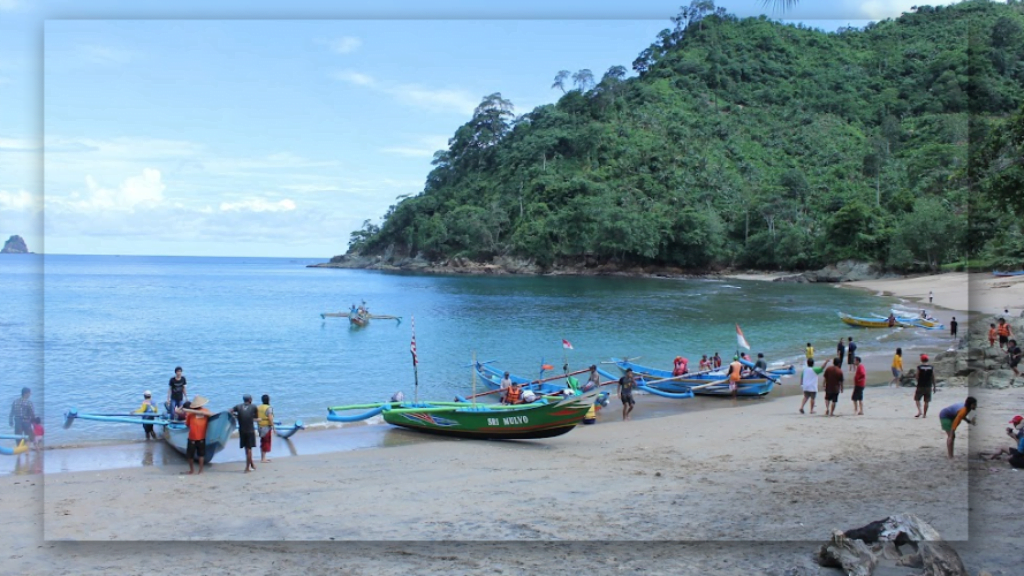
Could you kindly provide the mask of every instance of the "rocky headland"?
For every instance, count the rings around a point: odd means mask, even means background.
[[[29,254],[31,253],[22,237],[18,235],[12,235],[4,244],[3,248],[0,250],[0,254]]]

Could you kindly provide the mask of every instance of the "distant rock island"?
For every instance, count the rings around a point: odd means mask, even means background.
[[[30,254],[30,253],[24,240],[18,235],[12,235],[5,243],[2,250],[0,250],[0,254]]]

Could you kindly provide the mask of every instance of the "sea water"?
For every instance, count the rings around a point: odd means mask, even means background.
[[[574,370],[615,357],[637,358],[637,363],[669,369],[676,354],[686,356],[695,370],[701,355],[718,352],[728,362],[737,349],[736,324],[740,326],[755,355],[762,351],[772,364],[801,362],[806,342],[813,342],[821,357],[832,354],[839,337],[854,336],[861,353],[890,353],[897,347],[935,347],[942,335],[910,330],[865,330],[840,323],[837,310],[856,315],[885,314],[898,300],[833,286],[731,280],[606,277],[420,275],[306,267],[319,259],[38,255],[1,256],[0,292],[6,301],[0,323],[0,391],[6,408],[26,385],[45,419],[48,446],[77,445],[141,438],[138,427],[82,421],[62,430],[63,412],[126,412],[137,409],[147,388],[162,405],[175,366],[183,367],[190,396],[205,395],[214,411],[240,403],[242,394],[270,394],[277,417],[287,423],[298,418],[315,425],[324,421],[329,406],[387,400],[396,390],[425,399],[450,400],[473,393],[472,358],[527,377],[538,377],[542,363]],[[374,320],[364,328],[353,327],[346,318],[321,318],[321,313],[345,311],[365,300],[373,314],[400,316],[401,320]],[[411,350],[414,316],[418,364],[414,372]]]

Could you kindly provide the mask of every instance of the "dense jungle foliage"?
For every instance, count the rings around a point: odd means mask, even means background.
[[[470,121],[456,129],[447,150],[437,152],[422,193],[400,198],[378,226],[368,221],[351,236],[349,254],[423,257],[434,261],[458,255],[482,262],[501,255],[525,258],[546,266],[581,262],[676,266],[694,270],[739,266],[767,269],[810,269],[848,258],[879,262],[898,270],[933,268],[945,263],[1006,254],[1016,240],[1024,255],[1024,243],[999,191],[1000,167],[1014,164],[1013,141],[1005,132],[1024,95],[1024,3],[969,0],[946,7],[920,6],[897,19],[830,33],[760,18],[737,19],[707,0],[695,0],[632,62],[633,77],[624,66],[614,66],[598,78],[588,70],[557,72],[552,89],[564,91],[558,102],[515,116],[512,103],[495,94],[485,97]],[[978,158],[968,166],[969,152]]]

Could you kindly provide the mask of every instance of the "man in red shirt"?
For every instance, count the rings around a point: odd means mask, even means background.
[[[841,366],[841,359],[837,357],[833,359],[833,365],[826,368],[823,373],[825,384],[825,394],[826,416],[833,416],[839,396],[843,391],[843,385],[844,375]]]
[[[186,452],[186,456],[189,464],[189,475],[194,473],[193,459],[198,456],[199,468],[198,474],[202,474],[205,460],[206,444],[206,434],[210,411],[204,407],[208,400],[201,396],[196,396],[191,402],[176,410],[180,414],[185,414],[185,423],[189,430]]]
[[[858,415],[863,415],[863,395],[866,384],[866,368],[862,363],[861,357],[857,356],[854,359],[855,372],[854,381],[854,388],[852,396],[854,407],[854,413]]]

